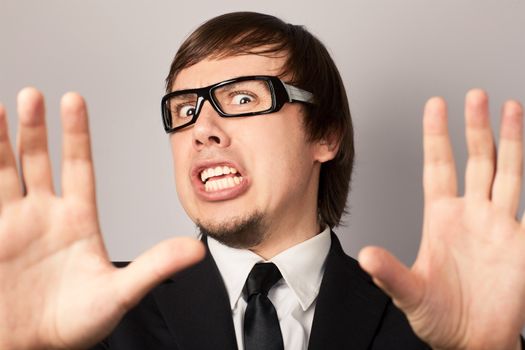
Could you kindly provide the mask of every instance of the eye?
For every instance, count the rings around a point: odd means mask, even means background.
[[[184,105],[178,106],[177,111],[177,117],[181,118],[185,118],[193,116],[195,113],[195,109],[194,105],[192,105],[186,104],[188,105]]]
[[[237,105],[235,104],[241,105],[243,104],[247,104],[255,100],[254,99],[252,96],[244,93],[239,93],[234,96],[232,100],[232,104]]]

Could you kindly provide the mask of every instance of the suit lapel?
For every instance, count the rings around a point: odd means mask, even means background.
[[[375,286],[368,275],[359,266],[357,261],[347,256],[344,252],[337,237],[331,232],[332,241],[330,251],[326,261],[325,270],[317,301],[309,344],[309,350],[326,349],[367,349],[371,343],[380,323],[385,308],[389,301],[386,295]]]
[[[324,275],[317,300],[316,307],[309,343],[309,350],[328,349],[368,349],[381,322],[383,313],[389,301],[388,297],[375,286],[368,275],[361,269],[356,261],[345,254],[337,237],[332,233],[332,243],[326,262]],[[153,296],[164,319],[178,346],[182,349],[210,349],[214,348],[237,349],[235,333],[226,289],[216,265],[208,249],[206,256],[202,262],[176,275],[153,291]],[[205,236],[202,241],[207,245]]]
[[[174,335],[177,345],[182,349],[212,349],[216,348],[237,349],[235,333],[227,292],[217,267],[208,249],[206,237],[203,237],[203,242],[206,246],[207,252],[205,259],[196,265],[176,275],[166,283],[158,287],[153,293],[154,297],[170,331]]]

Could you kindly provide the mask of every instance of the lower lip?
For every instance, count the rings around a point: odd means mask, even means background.
[[[200,179],[195,179],[194,184],[198,197],[206,201],[221,201],[233,199],[241,195],[246,192],[249,186],[249,180],[245,176],[240,184],[233,187],[214,191],[207,192],[204,185]]]

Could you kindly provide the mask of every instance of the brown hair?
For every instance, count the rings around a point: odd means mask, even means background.
[[[245,54],[279,55],[285,53],[287,56],[282,75],[290,76],[289,83],[313,93],[315,97],[315,104],[305,104],[305,114],[304,125],[309,141],[336,138],[339,142],[339,150],[335,158],[322,164],[321,168],[318,198],[318,209],[321,220],[331,228],[339,224],[342,216],[346,211],[346,202],[349,191],[354,157],[353,128],[345,89],[339,73],[325,46],[302,26],[288,24],[277,18],[269,15],[250,12],[236,12],[215,17],[198,27],[183,43],[176,54],[166,81],[166,91],[170,91],[177,75],[181,70],[197,63],[206,58],[217,58]]]

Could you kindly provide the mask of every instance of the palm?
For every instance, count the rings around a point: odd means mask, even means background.
[[[0,243],[0,347],[9,349],[80,348],[91,345],[109,333],[126,311],[136,303],[149,289],[169,275],[195,261],[202,255],[201,246],[189,240],[173,240],[160,245],[147,252],[128,268],[120,270],[113,267],[108,259],[99,229],[95,203],[94,184],[85,109],[80,97],[70,95],[63,104],[64,146],[62,198],[53,194],[44,130],[42,97],[34,90],[25,90],[19,103],[21,117],[19,143],[27,195],[22,196],[13,155],[7,139],[4,111],[0,109]],[[35,118],[30,124],[23,118]]]
[[[421,299],[407,315],[415,331],[430,343],[445,348],[455,348],[457,343],[466,348],[476,348],[482,345],[488,348],[498,348],[514,333],[520,329],[519,325],[524,323],[522,313],[515,311],[524,309],[525,301],[520,293],[515,291],[525,291],[525,281],[523,277],[525,266],[522,251],[525,237],[515,232],[521,230],[513,218],[499,212],[489,202],[471,203],[464,199],[444,200],[429,211],[420,253],[412,270],[414,274],[424,287]],[[494,346],[489,346],[485,338],[489,333]],[[498,334],[492,331],[496,329],[504,329],[510,332]],[[480,345],[475,342],[485,339]],[[485,319],[484,314],[491,316]]]
[[[98,230],[96,218],[90,209],[78,209],[79,206],[51,196],[42,196],[38,199],[28,196],[21,201],[6,208],[2,216],[2,226],[0,237],[19,236],[6,239],[0,248],[0,274],[5,282],[2,286],[2,309],[7,311],[11,315],[31,315],[25,320],[21,317],[12,317],[13,322],[23,320],[23,324],[11,324],[9,328],[16,332],[34,328],[36,335],[52,335],[51,346],[72,344],[74,339],[82,336],[81,330],[87,331],[87,325],[78,325],[70,321],[73,315],[90,315],[89,308],[108,291],[100,286],[108,285],[108,278],[111,271]],[[68,223],[75,214],[82,214],[85,227],[77,227],[72,223]],[[100,307],[100,312],[92,316],[106,318],[115,312],[110,310],[108,315],[103,315],[109,310]],[[31,296],[23,303],[14,303],[20,295]],[[42,232],[44,227],[52,227],[52,229]],[[85,317],[78,317],[79,321],[87,321]]]
[[[395,303],[405,312],[414,331],[434,348],[457,349],[497,349],[516,348],[519,333],[525,321],[525,254],[525,230],[515,217],[519,199],[519,187],[521,172],[521,122],[521,109],[514,101],[507,104],[504,112],[497,171],[494,171],[495,157],[487,113],[486,98],[478,91],[472,91],[467,99],[467,141],[469,148],[469,160],[466,173],[466,192],[464,197],[458,197],[453,157],[446,131],[446,114],[442,101],[430,101],[425,114],[425,163],[424,176],[425,198],[425,214],[421,247],[414,265],[409,271],[386,252],[376,248],[367,248],[361,254],[362,266],[372,274],[379,285],[393,297]]]

